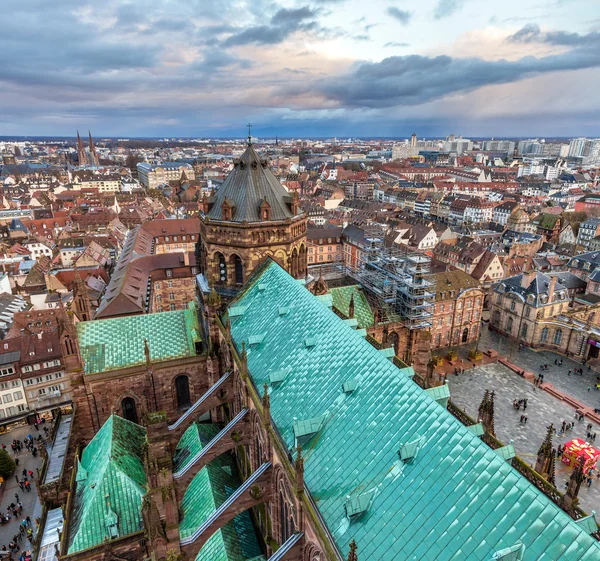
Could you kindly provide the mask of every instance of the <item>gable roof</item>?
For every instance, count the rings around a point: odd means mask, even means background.
[[[195,343],[201,341],[196,306],[191,302],[187,309],[174,311],[127,316],[117,318],[79,322],[76,327],[85,375],[145,364],[144,340],[147,339],[152,362],[158,362],[196,355]]]
[[[324,417],[318,433],[304,447],[305,483],[344,558],[353,538],[361,547],[361,558],[388,561],[402,559],[439,560],[442,551],[445,559],[490,559],[495,552],[521,541],[526,545],[524,561],[570,559],[593,561],[600,555],[600,544],[513,468],[411,380],[412,368],[399,369],[274,262],[263,266],[232,305],[248,307],[244,315],[231,319],[231,333],[238,348],[255,333],[265,333],[260,344],[247,348],[249,372],[255,384],[260,387],[267,372],[284,368],[288,373],[284,382],[271,389],[271,416],[288,450],[295,448],[294,421]],[[371,490],[373,495],[368,512],[349,520],[345,509],[348,500]],[[420,438],[420,451],[408,464],[400,461],[399,448]],[[346,395],[341,388],[349,379],[357,382],[356,390]],[[316,344],[307,348],[304,342],[307,337],[315,338]],[[290,311],[281,317],[277,309],[286,305]]]
[[[70,522],[68,554],[99,545],[110,537],[108,525],[116,519],[116,530],[119,537],[143,530],[143,522],[141,513],[142,499],[146,491],[147,480],[144,468],[143,450],[146,439],[146,430],[142,427],[113,414],[94,437],[83,452],[76,476],[76,488]]]
[[[233,206],[233,222],[263,222],[259,212],[261,203],[265,201],[269,204],[271,211],[271,221],[278,221],[294,217],[287,203],[291,200],[289,194],[273,174],[265,162],[259,156],[250,144],[243,155],[234,163],[234,168],[217,191],[211,208],[207,215],[210,219],[223,220],[221,205],[226,201]]]

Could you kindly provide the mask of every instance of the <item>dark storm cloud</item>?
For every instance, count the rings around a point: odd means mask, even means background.
[[[390,16],[404,25],[407,25],[410,21],[412,17],[412,13],[406,10],[402,10],[396,7],[389,7],[386,11]]]
[[[527,24],[518,31],[506,39],[510,42],[521,43],[545,43],[558,46],[577,47],[600,47],[600,32],[591,32],[587,34],[580,34],[572,32],[558,31],[548,31],[542,32],[538,24]]]
[[[233,46],[249,44],[276,44],[282,42],[295,32],[300,31],[305,31],[316,30],[318,26],[315,18],[317,11],[306,6],[296,9],[279,9],[270,19],[270,23],[261,25],[254,26],[243,29],[227,38],[223,43],[224,46]]]
[[[365,62],[359,64],[349,73],[317,85],[326,98],[337,101],[342,106],[350,108],[376,108],[418,104],[437,99],[453,93],[470,91],[488,85],[510,83],[532,75],[557,71],[573,70],[600,66],[600,51],[591,49],[577,49],[564,54],[539,58],[525,57],[516,61],[488,61],[476,58],[461,59],[448,56],[429,57],[417,55],[389,57],[377,63]]]
[[[463,5],[463,0],[439,0],[434,10],[434,19],[441,19],[449,17],[461,9]]]

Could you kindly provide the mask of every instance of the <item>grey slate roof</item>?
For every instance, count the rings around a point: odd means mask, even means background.
[[[266,162],[262,160],[250,144],[239,160],[235,161],[234,168],[215,194],[213,205],[207,215],[212,220],[222,220],[222,204],[226,200],[235,207],[233,208],[233,222],[262,222],[259,211],[261,203],[265,201],[270,205],[272,221],[279,221],[294,217],[287,203],[291,201],[290,195],[268,168]]]
[[[553,273],[552,276],[557,276],[557,281],[555,286],[553,302],[547,302],[548,291],[551,280],[551,276],[540,272],[536,272],[527,288],[521,287],[523,273],[517,275],[503,280],[496,285],[495,291],[502,293],[512,293],[519,294],[524,300],[529,295],[535,296],[534,304],[537,306],[551,304],[559,300],[561,295],[566,296],[567,287],[562,284],[562,279]]]

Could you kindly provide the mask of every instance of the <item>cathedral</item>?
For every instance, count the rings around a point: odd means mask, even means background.
[[[99,160],[94,143],[92,137],[91,132],[89,132],[89,143],[87,151],[82,140],[78,131],[77,132],[77,146],[78,162],[79,166],[99,167]]]
[[[72,388],[75,414],[61,476],[46,484],[43,476],[39,486],[49,509],[62,508],[63,521],[55,551],[59,560],[272,561],[524,560],[599,559],[600,547],[588,518],[574,519],[577,491],[567,490],[570,508],[563,508],[513,468],[509,446],[495,450],[483,439],[493,413],[488,405],[483,424],[458,419],[448,408],[448,386],[427,387],[412,368],[397,360],[394,349],[374,347],[352,317],[344,318],[332,311],[332,294],[306,288],[306,218],[250,144],[219,191],[204,202],[199,253],[202,265],[196,301],[183,310],[88,321],[69,313],[62,326],[61,344]],[[83,318],[85,302],[78,302],[77,309]]]

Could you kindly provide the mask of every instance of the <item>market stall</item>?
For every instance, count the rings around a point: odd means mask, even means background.
[[[584,473],[588,474],[591,469],[595,469],[600,458],[600,451],[590,444],[580,439],[576,438],[564,444],[564,446],[561,461],[569,467],[574,467],[582,456],[584,459]]]

